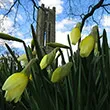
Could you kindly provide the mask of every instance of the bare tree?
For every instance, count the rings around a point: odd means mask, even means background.
[[[87,1],[81,0],[66,0],[66,3],[64,7],[65,16],[70,16],[72,18],[80,18],[78,19],[82,20],[82,28],[85,23],[85,21],[88,22],[95,22],[96,24],[100,24],[100,20],[102,19],[103,14],[110,14],[110,5],[109,0],[85,0]],[[40,0],[39,1],[37,0],[24,0],[26,1],[20,0],[14,0],[13,3],[9,2],[9,3],[10,4],[7,9],[6,5],[9,5],[5,3],[6,2],[0,2],[1,6],[1,13],[4,15],[3,18],[0,20],[1,22],[6,18],[4,17],[13,16],[13,22],[14,22],[13,26],[17,26],[16,25],[20,27],[21,26],[22,26],[28,22],[31,24],[34,23],[36,23],[36,17],[37,13],[36,12],[38,11],[35,11],[39,8],[39,4],[38,4]],[[25,16],[25,20],[24,24],[20,24],[17,20],[18,15],[20,14],[21,10],[23,11],[26,17]],[[98,18],[96,16],[97,14]]]
[[[85,0],[87,1],[81,0],[67,0],[67,4],[68,4],[66,8],[68,9],[67,12],[68,16],[73,17],[71,18],[77,17],[75,18],[80,18],[81,21],[82,19],[82,27],[84,26],[85,22],[93,22],[99,25],[102,18],[104,14],[110,14],[110,1],[108,0]]]
[[[9,25],[4,23],[5,22],[9,20],[9,18],[11,18],[11,22],[12,22],[14,23],[10,26],[13,27],[8,33],[12,33],[22,29],[26,27],[28,27],[29,24],[32,24],[36,22],[36,17],[37,13],[36,13],[37,11],[35,10],[39,8],[38,5],[38,1],[30,0],[24,0],[26,1],[18,0],[11,0],[7,1],[3,0],[5,1],[0,1],[0,14],[1,12],[0,19],[0,31],[3,32],[7,32],[4,25]],[[23,19],[23,22],[20,22],[19,19]],[[25,20],[24,18],[25,15]]]

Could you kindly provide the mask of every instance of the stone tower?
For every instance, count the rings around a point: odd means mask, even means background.
[[[39,7],[37,15],[37,21],[36,32],[38,39],[39,45],[41,46],[45,46],[46,47],[46,51],[48,52],[51,51],[50,47],[48,47],[47,48],[46,43],[51,42],[55,42],[55,7],[51,8],[53,9],[47,8],[46,9],[43,3],[41,6],[42,7]]]

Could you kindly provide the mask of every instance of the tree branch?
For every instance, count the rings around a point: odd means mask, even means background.
[[[17,8],[14,19],[14,26],[16,24],[16,20],[18,12],[19,6],[19,4],[17,4]]]
[[[110,11],[107,10],[106,7],[103,7],[105,11],[109,14],[110,14]]]
[[[35,8],[39,9],[39,8],[36,4],[34,0],[31,0]]]
[[[96,9],[100,8],[104,1],[105,0],[100,0],[96,5],[92,7],[91,11],[85,15],[84,16],[82,19],[82,24],[80,29],[81,33],[85,22],[87,19],[88,18],[91,16],[92,16]],[[79,51],[79,46],[81,39],[80,37],[78,44],[78,49]]]
[[[13,4],[10,8],[6,14],[4,14],[4,17],[8,15],[11,11],[13,7],[14,7],[18,0],[15,0]]]
[[[94,19],[93,15],[92,18],[93,22],[95,22],[98,26],[98,22]]]
[[[109,6],[110,6],[110,3],[106,4],[103,4],[102,7]]]
[[[100,0],[91,10],[90,12],[85,15],[82,19],[82,23],[80,31],[82,31],[82,29],[87,18],[90,18],[88,17],[92,16],[96,9],[100,8],[104,1],[105,0]]]

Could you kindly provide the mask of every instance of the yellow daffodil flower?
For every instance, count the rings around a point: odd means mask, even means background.
[[[36,58],[34,58],[31,60],[30,61],[26,66],[21,72],[15,73],[8,77],[8,78],[4,83],[2,87],[3,88],[1,89],[6,91],[5,94],[6,101],[11,101],[9,102],[14,101],[16,103],[20,100],[21,96],[25,89],[28,83],[29,79],[31,80],[32,78],[31,79],[32,76],[30,74],[30,69],[32,66],[34,62],[35,64]]]
[[[90,35],[86,37],[80,42],[80,47],[79,45],[80,51],[80,56],[83,57],[88,57],[93,49],[95,44],[95,38],[91,35]]]
[[[25,74],[21,72],[19,73],[15,73],[13,74],[7,79],[2,87],[3,88],[1,89],[6,91],[5,94],[6,101],[10,101],[10,102],[14,100],[15,104],[16,103],[20,100],[22,94],[28,83],[28,76]]]
[[[55,69],[55,70],[52,75],[51,80],[53,83],[59,82],[61,80],[70,73],[71,68],[72,66],[72,62],[70,62],[66,64]]]

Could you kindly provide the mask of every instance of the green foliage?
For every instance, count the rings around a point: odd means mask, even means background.
[[[3,110],[109,110],[110,108],[110,73],[109,75],[110,69],[110,50],[108,44],[107,35],[105,29],[103,32],[103,37],[101,38],[99,36],[99,32],[98,35],[97,41],[98,45],[98,49],[99,53],[98,56],[94,55],[94,49],[88,57],[86,57],[82,58],[79,53],[79,50],[73,53],[71,43],[68,34],[68,38],[69,48],[64,48],[67,50],[69,62],[72,62],[72,66],[69,74],[58,82],[56,83],[52,83],[51,81],[51,77],[54,70],[59,66],[58,63],[59,56],[61,56],[61,66],[65,64],[66,64],[65,59],[65,57],[61,49],[59,49],[59,55],[54,59],[53,63],[46,68],[42,70],[41,69],[39,64],[43,56],[43,51],[41,47],[39,46],[35,32],[32,26],[32,32],[34,43],[34,48],[37,54],[36,57],[37,59],[35,63],[32,67],[31,70],[32,76],[32,80],[30,80],[27,87],[24,92],[20,101],[16,104],[12,102],[6,102],[4,98],[4,91],[1,90],[1,88],[4,82],[8,77],[9,76],[14,73],[22,70],[23,68],[20,63],[17,59],[18,55],[15,54],[7,44],[6,45],[6,46],[9,51],[11,55],[3,56],[1,56],[0,60],[0,109]],[[29,61],[35,57],[32,53],[32,49],[24,44],[26,53],[28,60]],[[100,41],[102,38],[102,43],[101,45]]]

